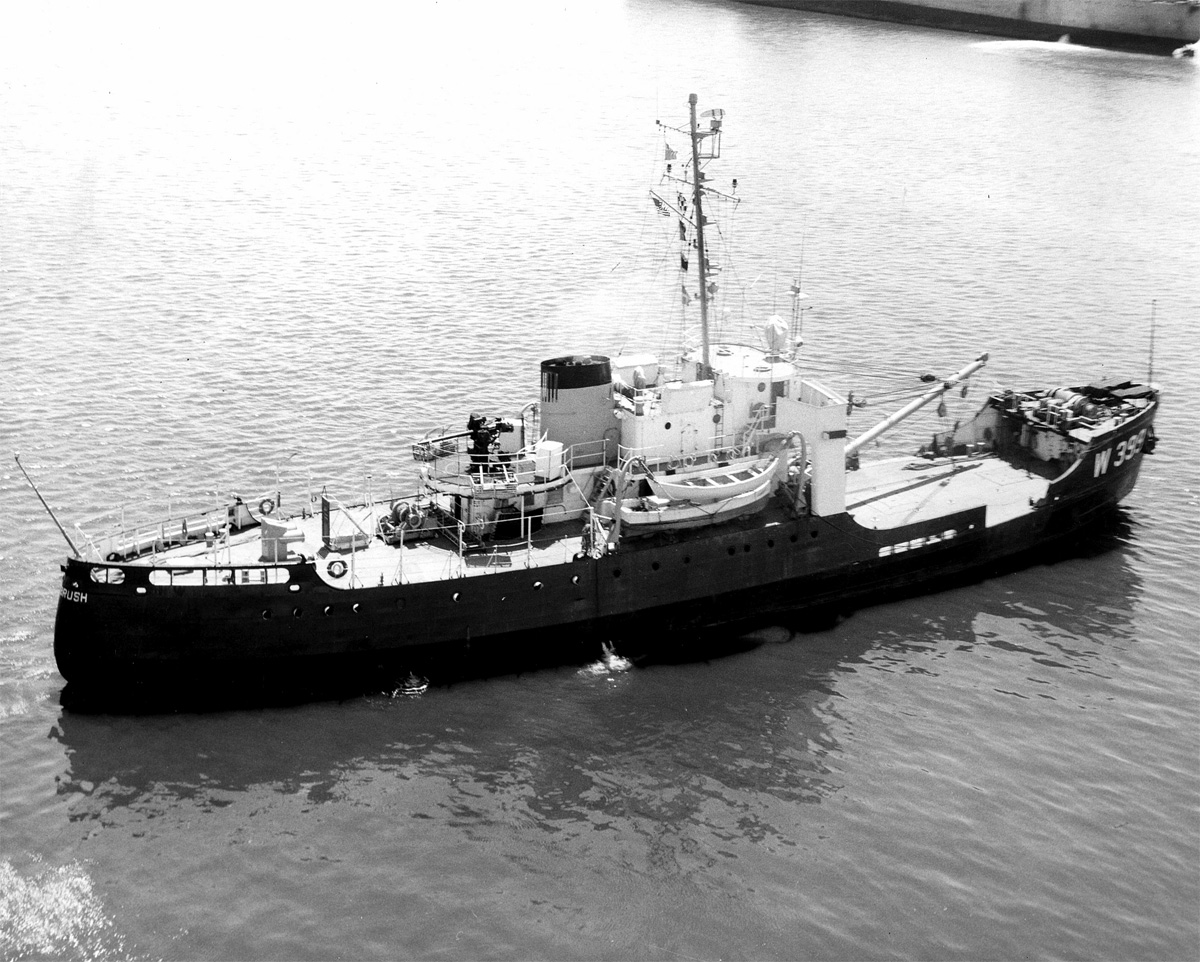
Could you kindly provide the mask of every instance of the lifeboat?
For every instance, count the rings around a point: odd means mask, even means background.
[[[768,471],[754,488],[716,501],[673,500],[662,496],[650,496],[622,499],[618,502],[611,498],[601,502],[597,510],[602,516],[620,520],[625,535],[646,534],[715,524],[754,514],[766,506],[775,486],[775,476]]]
[[[655,495],[675,501],[690,501],[699,504],[726,501],[759,488],[765,480],[774,475],[780,457],[770,457],[704,468],[683,474],[667,475],[649,475],[647,480]]]

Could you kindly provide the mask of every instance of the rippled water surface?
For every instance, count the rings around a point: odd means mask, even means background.
[[[722,3],[633,0],[587,4],[420,4],[390,14],[215,5],[129,12],[57,6],[11,14],[0,39],[0,433],[69,524],[205,501],[214,493],[318,480],[347,493],[412,485],[405,441],[474,409],[510,412],[534,394],[538,360],[564,352],[666,347],[681,331],[677,277],[646,256],[664,227],[645,203],[663,148],[653,121],[682,122],[689,92],[728,112],[720,178],[739,178],[725,325],[737,330],[779,308],[798,273],[812,299],[803,327],[809,364],[841,389],[871,392],[877,375],[951,370],[990,349],[984,382],[1028,386],[1148,373],[1152,315],[1162,438],[1116,528],[1078,557],[854,614],[821,632],[768,629],[682,664],[570,666],[432,688],[418,699],[379,695],[264,710],[129,716],[83,714],[63,708],[50,645],[63,541],[10,460],[0,474],[0,956],[18,958],[1196,958],[1200,953],[1200,664],[1195,645],[1200,508],[1190,398],[1200,394],[1196,225],[1200,220],[1200,74],[1190,61],[1007,44],[976,37]],[[902,449],[931,429],[934,415],[884,443]]]

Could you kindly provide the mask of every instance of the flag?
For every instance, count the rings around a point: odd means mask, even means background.
[[[669,161],[674,161],[677,157],[677,152],[668,145],[665,147],[664,160]]]
[[[686,286],[681,285],[682,298],[682,304],[687,307],[691,301],[691,297],[688,292]]]

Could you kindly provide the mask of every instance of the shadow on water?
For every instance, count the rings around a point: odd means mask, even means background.
[[[918,695],[927,675],[958,671],[960,690],[973,693],[997,661],[985,646],[1004,649],[1012,678],[1058,671],[1076,678],[1121,655],[1107,640],[1131,633],[1141,589],[1120,529],[1063,557],[987,583],[863,610],[819,631],[807,622],[681,638],[638,659],[630,669],[605,671],[598,645],[586,671],[563,667],[438,683],[416,698],[378,694],[264,710],[130,716],[62,712],[48,736],[60,749],[54,785],[72,832],[104,836],[107,851],[138,851],[141,838],[190,866],[214,851],[254,860],[256,874],[299,872],[356,893],[363,864],[409,865],[415,884],[445,894],[454,904],[554,920],[560,910],[538,902],[553,890],[555,906],[584,904],[616,879],[661,912],[678,912],[680,893],[726,908],[729,880],[775,870],[803,879],[807,861],[832,857],[821,845],[830,832],[863,831],[853,820],[855,794],[865,731]],[[487,895],[511,884],[518,871],[521,905]],[[320,917],[321,929],[340,933],[340,917]],[[1047,669],[1032,665],[1046,656],[1059,663]]]
[[[1004,580],[911,601],[892,598],[893,605],[847,618],[830,612],[820,624],[809,620],[679,636],[642,650],[632,640],[615,641],[633,665],[606,672],[599,645],[590,652],[591,672],[534,662],[474,663],[441,677],[421,696],[407,699],[390,687],[360,688],[341,702],[277,701],[272,710],[220,711],[152,717],[63,711],[51,736],[62,744],[70,763],[58,790],[91,796],[90,810],[120,807],[161,797],[213,799],[216,791],[240,792],[264,783],[286,793],[303,789],[313,801],[336,796],[346,773],[367,768],[448,777],[455,771],[508,792],[513,778],[562,794],[562,783],[582,785],[568,808],[587,807],[585,795],[620,796],[594,787],[617,760],[648,751],[654,771],[666,766],[674,779],[687,782],[697,756],[736,742],[736,757],[718,763],[728,774],[755,762],[759,787],[815,802],[834,790],[821,759],[838,748],[827,708],[843,676],[881,652],[903,660],[940,643],[1013,645],[977,626],[1025,618],[1047,638],[1088,638],[1099,618],[1107,630],[1127,633],[1141,587],[1122,545],[1131,527],[1122,517],[1113,526]],[[759,648],[763,655],[736,658]],[[1030,650],[1034,661],[1047,653]]]
[[[414,699],[384,694],[265,710],[146,716],[63,712],[49,736],[63,747],[65,765],[56,779],[58,795],[71,799],[71,821],[155,832],[175,814],[238,806],[299,805],[299,812],[332,802],[398,804],[429,833],[439,827],[469,838],[514,818],[565,843],[617,825],[649,840],[652,858],[691,866],[691,833],[714,831],[731,838],[784,840],[787,831],[773,820],[770,802],[818,803],[841,787],[825,760],[839,750],[827,710],[842,658],[862,658],[871,641],[813,651],[801,671],[784,679],[768,664],[722,657],[730,646],[699,651],[718,660],[637,667],[616,658],[610,671],[595,657],[587,669],[556,668],[434,687]],[[397,802],[381,801],[382,786],[396,786]],[[762,645],[761,638],[729,642],[740,649]]]
[[[647,620],[635,631],[616,636],[606,632],[584,631],[558,637],[553,645],[462,646],[445,650],[405,653],[395,659],[332,665],[319,671],[289,674],[248,672],[242,679],[201,679],[193,683],[145,684],[125,689],[94,690],[67,683],[60,693],[60,703],[67,713],[144,715],[217,712],[257,708],[288,708],[316,702],[338,702],[365,696],[399,696],[412,682],[429,683],[433,689],[590,663],[608,645],[638,666],[695,664],[730,658],[753,650],[763,643],[762,629],[771,629],[767,636],[809,636],[833,630],[856,610],[926,598],[929,610],[939,610],[938,594],[1025,571],[1056,572],[1063,563],[1112,556],[1122,564],[1121,547],[1131,541],[1132,522],[1121,508],[1085,533],[1052,548],[1025,553],[977,572],[946,578],[934,585],[882,592],[851,606],[806,609],[793,614],[741,612],[735,621],[703,629]],[[1098,570],[1090,576],[1118,591],[1129,572],[1116,579],[1102,578]]]

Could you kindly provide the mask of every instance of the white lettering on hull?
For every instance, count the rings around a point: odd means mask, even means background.
[[[63,587],[60,591],[60,598],[77,603],[87,603],[88,597],[87,593],[77,590],[69,590]]]
[[[1147,437],[1148,429],[1143,430],[1130,436],[1113,447],[1097,452],[1094,457],[1094,477],[1099,477],[1107,473],[1111,464],[1114,469],[1133,460],[1140,451]]]

